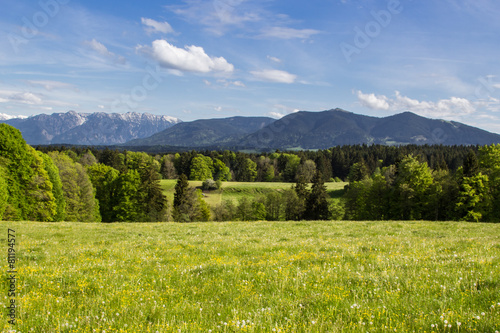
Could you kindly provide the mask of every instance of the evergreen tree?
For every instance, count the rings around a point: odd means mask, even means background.
[[[472,177],[478,174],[479,170],[479,162],[477,157],[474,151],[470,149],[464,161],[463,172],[464,177]]]
[[[306,203],[305,218],[311,220],[327,220],[330,214],[329,209],[328,196],[321,171],[318,170],[314,177],[312,186],[311,191],[307,199]]]
[[[179,178],[175,187],[174,199],[173,208],[173,217],[175,221],[182,222],[191,222],[199,220],[201,215],[200,210],[200,202],[197,194],[194,188],[189,187],[189,183],[185,174],[181,174]]]

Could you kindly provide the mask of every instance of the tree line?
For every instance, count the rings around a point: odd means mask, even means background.
[[[464,159],[471,150],[477,154],[479,146],[408,145],[400,147],[376,145],[355,145],[353,146],[339,146],[324,150],[312,151],[282,152],[278,150],[273,153],[251,153],[226,151],[188,151],[172,154],[150,154],[160,165],[160,176],[164,179],[177,179],[179,175],[183,174],[187,176],[188,180],[200,180],[211,179],[224,181],[257,182],[294,182],[302,176],[308,183],[312,180],[316,171],[320,171],[324,181],[347,181],[352,165],[356,163],[363,163],[366,167],[366,172],[371,175],[377,168],[388,167],[396,164],[406,156],[411,154],[418,157],[420,161],[426,162],[432,170],[448,170],[455,173],[463,164]],[[126,161],[128,155],[134,152],[116,149],[88,147],[43,146],[36,149],[43,152],[73,150],[78,156],[90,151],[96,158],[98,163],[104,164],[120,171],[127,168]]]
[[[164,155],[90,147],[38,147],[34,149],[25,143],[19,131],[5,124],[0,124],[0,218],[4,220],[73,221],[179,221],[183,222],[217,220],[289,220],[346,219],[359,220],[416,219],[439,220],[499,221],[500,146],[479,147],[475,146],[415,146],[391,147],[376,145],[345,146],[316,151],[253,153],[225,151],[191,151]],[[224,181],[279,181],[292,183],[290,189],[236,202],[226,201],[214,207],[208,207],[200,190],[189,187],[188,180],[202,180],[207,189],[217,188]],[[328,181],[349,181],[344,197],[335,200],[329,199],[324,183]],[[177,179],[174,200],[170,205],[161,190],[159,179]]]
[[[433,169],[425,162],[410,154],[397,163],[386,167],[377,167],[373,173],[369,173],[366,166],[362,162],[353,164],[349,176],[349,184],[344,197],[345,209],[345,218],[352,220],[455,220],[477,222],[500,222],[500,145],[483,146],[478,149],[478,155],[471,149],[464,159],[463,164],[455,173],[447,169]]]
[[[167,202],[159,183],[159,162],[145,153],[128,153],[122,163],[123,168],[116,169],[98,161],[89,149],[78,154],[72,150],[55,150],[44,152],[35,150],[25,142],[19,130],[5,124],[0,124],[0,220],[63,221],[90,222],[139,221],[167,221]]]

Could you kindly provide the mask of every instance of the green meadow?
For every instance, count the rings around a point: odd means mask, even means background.
[[[291,188],[293,184],[291,183],[277,182],[223,182],[221,189],[212,191],[204,191],[204,199],[209,206],[213,207],[219,204],[224,200],[231,200],[236,204],[240,198],[246,197],[251,200],[260,195],[264,195],[274,191],[280,192]],[[331,198],[340,198],[344,191],[344,187],[349,183],[341,182],[337,183],[333,182],[324,183]],[[174,198],[176,179],[170,180],[161,180],[160,185],[169,202],[172,203]],[[189,181],[191,187],[200,187],[201,189],[202,181]]]
[[[0,318],[0,330],[26,332],[495,332],[500,330],[500,224],[411,222],[289,222],[177,223],[117,223],[113,224],[1,222],[5,259],[7,255],[7,229],[15,229],[18,279],[16,283],[17,321],[15,326],[8,324],[5,309]],[[7,306],[7,260],[2,260],[3,305]]]

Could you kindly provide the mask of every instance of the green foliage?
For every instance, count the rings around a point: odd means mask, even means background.
[[[489,180],[487,175],[483,175],[482,173],[479,173],[472,177],[464,177],[460,186],[460,190],[457,205],[458,209],[461,213],[462,221],[479,222],[485,214],[485,210],[488,205],[488,184]]]
[[[227,181],[231,181],[232,178],[231,173],[229,167],[227,167],[225,163],[218,159],[214,159],[213,165],[214,173],[213,171],[214,180]]]
[[[54,163],[52,159],[46,154],[38,152],[39,156],[43,159],[44,168],[47,172],[49,179],[52,184],[52,192],[54,196],[56,206],[56,210],[52,220],[57,222],[64,221],[66,212],[65,213],[66,205],[62,182],[60,177],[58,168]]]
[[[397,176],[395,182],[395,194],[399,204],[396,208],[397,214],[400,218],[405,220],[412,219],[423,219],[426,215],[426,210],[430,204],[430,192],[433,179],[431,171],[427,164],[419,162],[419,160],[411,155],[407,155],[397,166]]]
[[[198,180],[213,179],[213,167],[214,169],[212,158],[199,154],[192,159],[190,173],[190,180]]]
[[[295,180],[302,178],[306,183],[310,183],[312,180],[316,172],[316,165],[314,161],[310,160],[306,160],[303,164],[300,164],[297,168],[296,174],[295,176]]]
[[[257,164],[250,159],[251,158],[248,158],[244,159],[242,164],[241,167],[241,173],[238,181],[249,182],[255,181],[257,174]]]
[[[488,192],[491,199],[489,206],[486,210],[485,220],[493,222],[500,222],[500,144],[487,146],[479,148],[479,157],[480,167],[483,173],[489,177],[489,187]]]
[[[99,211],[99,204],[95,197],[94,189],[90,180],[83,166],[75,161],[65,153],[51,152],[49,155],[59,169],[59,173],[62,184],[66,206],[66,214],[65,218],[67,221],[80,222],[101,222],[101,217]]]
[[[197,190],[196,193],[197,193],[199,209],[200,210],[199,215],[199,219],[198,217],[197,221],[207,222],[210,221],[211,217],[211,211],[209,207],[203,198],[203,195],[201,190]]]
[[[363,160],[360,162],[354,163],[351,168],[349,174],[348,178],[349,182],[357,182],[361,181],[369,176],[369,172],[367,167],[364,161]]]
[[[173,215],[174,221],[181,222],[192,222],[201,220],[200,202],[199,197],[195,189],[189,186],[189,184],[186,175],[181,174],[179,178],[175,187],[175,190],[173,206]]]
[[[219,188],[218,184],[212,179],[206,179],[202,184],[202,189],[205,190],[215,190]]]
[[[161,158],[160,165],[160,172],[162,176],[163,179],[176,179],[178,176],[175,167],[174,162],[174,158],[176,158],[172,155],[165,155]]]
[[[117,182],[119,175],[119,171],[111,167],[101,163],[87,167],[87,172],[96,192],[95,196],[99,203],[100,214],[103,222],[112,222],[117,221],[115,206],[119,204],[118,192],[119,188]]]
[[[138,190],[141,185],[141,181],[139,173],[137,170],[130,170],[125,173],[120,174],[116,180],[116,194],[114,199],[115,203],[113,207],[113,215],[112,221],[120,222],[135,221],[141,221],[142,209],[141,205],[140,205],[143,194]]]
[[[314,177],[312,186],[311,191],[308,196],[306,201],[305,218],[312,220],[325,220],[329,219],[330,215],[329,208],[329,204],[327,198],[327,194],[322,175],[320,171],[317,171]]]
[[[8,190],[7,177],[7,170],[4,166],[1,157],[0,160],[0,220],[1,220],[6,208],[7,208],[9,192]]]

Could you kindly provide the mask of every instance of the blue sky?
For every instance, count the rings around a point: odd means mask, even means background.
[[[204,118],[238,116],[282,116],[298,110],[321,111],[339,107],[353,112],[379,117],[409,111],[428,117],[459,121],[500,134],[500,3],[496,0],[312,0],[308,1],[254,0],[97,1],[59,0],[3,1],[0,16],[0,113],[16,116],[69,111],[88,112],[146,112],[177,117],[185,121]]]

